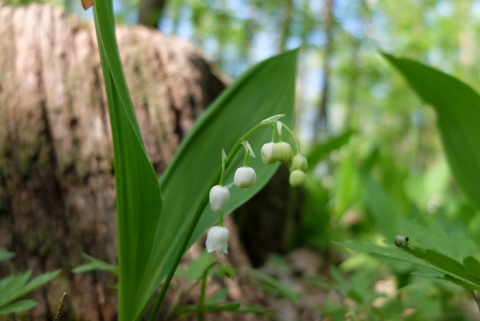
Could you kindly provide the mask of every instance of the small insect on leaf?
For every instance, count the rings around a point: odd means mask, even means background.
[[[86,10],[90,8],[90,7],[94,5],[94,0],[81,0],[83,9]]]
[[[398,235],[395,238],[395,244],[396,246],[401,248],[408,247],[408,243],[409,239],[408,236]]]

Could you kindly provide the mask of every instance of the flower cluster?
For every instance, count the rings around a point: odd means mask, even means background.
[[[228,243],[229,233],[228,229],[223,226],[223,211],[230,199],[230,193],[229,188],[234,185],[238,188],[242,189],[252,187],[256,181],[256,173],[254,169],[248,166],[249,157],[256,157],[248,141],[245,140],[241,142],[245,149],[244,165],[235,171],[234,180],[233,184],[224,185],[224,175],[227,162],[231,157],[227,157],[224,151],[222,151],[222,166],[220,180],[219,184],[212,187],[209,196],[210,206],[213,211],[219,213],[219,225],[211,228],[208,233],[206,243],[206,248],[209,253],[214,252],[218,254],[224,253],[228,254]],[[302,187],[305,183],[306,177],[305,173],[308,166],[306,158],[300,153],[298,143],[292,131],[283,123],[277,120],[284,115],[278,115],[269,118],[261,122],[245,135],[241,138],[244,138],[259,128],[266,125],[274,125],[272,141],[263,145],[261,149],[261,154],[263,163],[268,165],[277,162],[288,164],[290,171],[289,182],[292,187]],[[282,140],[282,129],[285,129],[292,140],[294,148],[288,143]],[[277,132],[279,137],[279,142],[274,142]],[[234,148],[233,153],[237,150]]]
[[[275,143],[271,142],[264,144],[261,150],[262,160],[264,164],[271,164],[278,161],[289,165],[290,173],[289,182],[292,187],[300,187],[304,185],[306,180],[306,176],[305,173],[308,167],[307,159],[300,153],[296,140],[294,140],[296,152],[295,157],[291,145],[285,142],[281,141]],[[277,122],[276,126],[279,136],[282,137],[282,128],[286,128],[291,136],[294,136],[289,129],[282,122]]]

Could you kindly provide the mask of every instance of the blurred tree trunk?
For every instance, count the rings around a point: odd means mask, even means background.
[[[220,68],[225,69],[225,49],[227,45],[229,35],[230,35],[230,21],[229,13],[226,0],[220,0],[220,4],[219,13],[217,17],[217,23],[216,34],[217,44],[216,57],[216,62]]]
[[[318,140],[322,134],[328,133],[328,106],[330,81],[329,81],[331,66],[330,66],[333,53],[333,40],[334,18],[333,14],[334,0],[326,0],[324,8],[325,20],[325,36],[326,40],[323,55],[323,66],[321,72],[321,89],[320,100],[315,128],[315,139]]]
[[[65,320],[116,320],[116,291],[107,286],[115,284],[115,279],[104,273],[72,274],[71,269],[82,263],[81,253],[85,252],[102,260],[116,264],[116,226],[112,144],[103,82],[93,26],[79,21],[47,6],[35,4],[27,7],[11,7],[0,4],[0,153],[0,247],[16,253],[17,257],[8,264],[0,264],[0,277],[31,268],[36,274],[61,268],[63,273],[42,291],[37,291],[34,297],[40,303],[30,314],[31,319],[42,320],[50,319],[64,291],[68,292],[68,302],[70,313]],[[119,27],[116,32],[127,79],[149,156],[157,172],[162,172],[172,157],[180,141],[200,113],[224,88],[224,84],[211,70],[201,52],[185,41],[167,37],[143,27]]]
[[[138,24],[139,24],[157,29],[157,27],[165,8],[168,0],[140,0],[138,6]]]
[[[279,46],[279,52],[285,51],[287,48],[287,42],[290,37],[291,33],[291,26],[294,7],[293,9],[293,0],[287,0],[284,6],[284,15],[281,28],[282,29],[280,41]]]

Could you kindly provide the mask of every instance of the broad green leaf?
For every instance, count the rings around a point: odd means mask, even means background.
[[[97,38],[107,96],[114,147],[114,160],[116,185],[119,276],[119,320],[134,320],[139,316],[139,311],[145,304],[145,299],[138,301],[146,292],[140,285],[152,253],[155,235],[162,209],[162,202],[158,180],[146,154],[133,107],[123,73],[116,42],[114,19],[111,1],[98,1],[94,7],[94,13]]]
[[[480,176],[480,145],[478,141],[480,134],[480,97],[471,87],[455,78],[439,71],[412,60],[399,58],[384,54],[385,59],[403,75],[412,89],[418,94],[425,103],[430,105],[435,109],[437,116],[437,123],[441,136],[443,146],[453,174],[459,186],[475,206],[480,210],[480,179],[472,179]]]
[[[469,273],[473,274],[474,275],[480,275],[480,262],[473,257],[469,256],[463,260],[464,265],[465,265]]]
[[[37,304],[38,303],[34,300],[30,299],[24,299],[26,300],[21,300],[8,304],[4,306],[0,307],[0,315],[6,315],[14,313],[16,313],[28,310],[36,306]]]
[[[287,114],[283,121],[291,126],[293,117],[294,91],[297,52],[293,51],[261,63],[243,76],[217,100],[199,120],[183,143],[161,181],[167,202],[161,217],[162,204],[159,186],[145,152],[118,56],[111,1],[101,1],[95,5],[95,24],[106,88],[114,143],[115,165],[117,193],[118,254],[119,260],[119,320],[134,320],[140,317],[151,297],[169,271],[173,271],[185,249],[181,244],[192,244],[218,217],[209,211],[206,202],[209,189],[215,182],[220,164],[219,152],[224,147],[228,152],[239,137],[261,120],[276,114]],[[233,193],[228,211],[232,210],[251,197],[263,186],[278,166],[270,166],[257,169],[257,186],[248,190]],[[258,152],[261,145],[269,139],[271,132],[267,131],[249,138],[252,148]],[[240,165],[243,158],[241,151],[232,161],[227,171],[227,181],[232,179],[235,167]],[[200,206],[202,217],[198,223],[195,209]],[[261,162],[254,158],[249,165],[256,168]],[[192,236],[186,234],[190,226],[197,227]]]
[[[480,287],[480,277],[469,271],[466,266],[459,262],[443,254],[433,250],[416,247],[414,248],[408,247],[403,249],[405,251],[411,255],[424,260],[426,262],[431,266],[444,271],[448,274],[455,279],[464,280],[473,283],[477,288]]]
[[[258,64],[237,79],[199,118],[188,135],[184,140],[171,163],[161,178],[162,193],[164,200],[164,210],[158,226],[154,247],[156,252],[150,261],[141,286],[145,290],[141,300],[145,305],[164,277],[178,263],[173,259],[184,252],[180,245],[188,228],[194,220],[197,207],[201,207],[201,216],[193,234],[188,241],[189,246],[195,241],[218,219],[218,215],[212,212],[207,203],[209,188],[218,183],[222,148],[228,154],[238,139],[256,124],[273,115],[286,114],[281,120],[289,126],[293,123],[295,82],[297,59],[297,51],[294,50],[269,59]],[[254,187],[242,190],[232,187],[230,201],[224,213],[229,213],[253,196],[262,188],[277,169],[279,165],[264,165],[260,157],[249,159],[249,166],[256,169],[257,181]],[[247,139],[256,155],[260,155],[261,145],[270,141],[273,127],[269,125]],[[240,144],[238,152],[226,170],[226,183],[232,182],[235,169],[243,165],[244,151]]]
[[[355,160],[353,153],[349,153],[346,157],[343,158],[334,174],[335,180],[335,186],[333,191],[334,197],[334,215],[341,216],[352,204],[352,202],[359,193],[359,176],[356,169]]]
[[[408,262],[420,267],[422,272],[416,274],[417,276],[429,274],[429,276],[445,280],[461,285],[470,290],[480,288],[480,278],[477,274],[473,273],[463,264],[445,255],[433,250],[410,246],[402,248],[380,246],[375,244],[359,243],[350,242],[340,243],[334,242],[339,246],[353,250],[360,251],[376,255],[384,258]]]
[[[447,219],[439,215],[429,219],[428,223],[422,224],[418,218],[412,217],[411,219],[403,217],[396,217],[396,229],[395,233],[408,236],[416,244],[420,244],[425,248],[435,250],[455,259],[461,261],[475,252],[475,245],[469,237],[466,229],[459,227],[453,219]],[[393,239],[393,235],[388,237]]]
[[[205,269],[214,262],[212,255],[206,252],[205,252],[200,255],[200,257],[194,260],[191,260],[188,264],[186,275],[186,279],[189,280],[195,280],[200,279],[203,274]]]
[[[6,260],[13,258],[15,255],[14,253],[7,251],[3,249],[0,249],[0,262]]]
[[[362,181],[363,185],[361,187],[364,191],[365,203],[370,213],[373,217],[378,227],[386,237],[392,238],[396,235],[398,230],[396,225],[399,214],[393,200],[386,190],[383,187],[368,176],[364,176]]]
[[[310,171],[314,169],[316,164],[327,156],[333,151],[338,149],[347,144],[350,139],[355,133],[355,130],[349,129],[337,136],[331,138],[324,142],[318,144],[313,147],[309,152],[307,156],[307,160],[309,164],[309,169]]]

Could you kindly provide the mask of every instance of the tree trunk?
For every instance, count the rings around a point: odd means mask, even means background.
[[[321,72],[321,96],[318,108],[317,119],[315,126],[314,139],[317,141],[328,133],[328,106],[329,102],[330,80],[331,61],[333,54],[333,42],[334,20],[334,0],[327,0],[324,7],[325,15],[325,33],[326,41],[323,54],[323,64]]]
[[[30,314],[30,319],[47,320],[54,313],[64,291],[68,292],[69,315],[64,320],[116,320],[116,291],[107,286],[115,284],[115,280],[105,273],[72,274],[71,269],[82,263],[81,256],[83,252],[111,263],[116,263],[116,227],[112,145],[104,87],[93,25],[80,22],[48,6],[35,4],[27,7],[10,7],[0,3],[0,247],[16,253],[17,257],[8,264],[0,266],[0,277],[31,268],[35,274],[60,268],[64,270],[56,280],[33,296],[40,303]],[[125,71],[149,157],[158,173],[162,172],[170,160],[180,141],[199,114],[224,88],[224,84],[212,71],[205,57],[190,44],[175,38],[169,38],[143,27],[118,27],[117,36]]]

